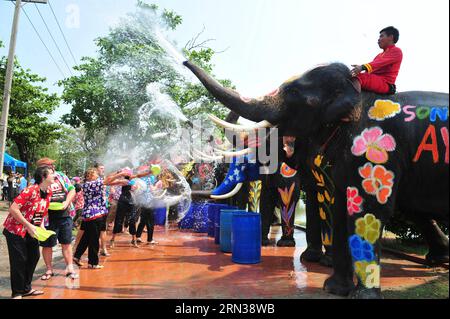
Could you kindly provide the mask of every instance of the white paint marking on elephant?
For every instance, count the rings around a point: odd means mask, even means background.
[[[370,289],[373,288],[379,288],[380,286],[380,265],[371,264],[367,266],[366,270],[367,276],[365,282],[365,286]]]

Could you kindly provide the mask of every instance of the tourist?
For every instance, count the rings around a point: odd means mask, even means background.
[[[112,228],[113,224],[116,214],[118,201],[120,197],[121,193],[121,187],[119,186],[110,186],[109,189],[108,204],[109,202],[109,210],[107,218],[107,228],[110,229]]]
[[[110,256],[110,255],[107,250],[107,244],[106,246],[107,238],[106,240],[107,221],[108,211],[107,209],[107,213],[102,217],[100,231],[100,237],[101,255],[104,256]],[[95,162],[94,167],[98,174],[98,178],[104,179],[105,167],[105,166],[99,162]],[[103,202],[105,206],[106,210],[108,207],[108,198],[106,194],[106,187],[103,187],[103,198],[104,198]]]
[[[134,247],[138,248],[136,237],[136,225],[137,211],[132,198],[131,192],[132,184],[129,182],[135,178],[139,178],[150,174],[152,172],[149,171],[133,175],[131,169],[126,168],[122,170],[123,177],[128,180],[128,184],[122,185],[121,194],[119,198],[118,203],[116,215],[114,223],[113,234],[110,241],[110,247],[113,248],[115,244],[115,240],[116,234],[121,233],[123,227],[124,219],[128,216],[129,232],[132,236],[131,244],[133,248]]]
[[[8,197],[9,205],[11,205],[12,204],[14,199],[17,195],[17,187],[18,189],[16,178],[14,173],[13,172],[9,172],[7,180],[8,186]]]
[[[88,249],[88,267],[92,269],[99,269],[103,268],[103,265],[99,265],[99,256],[98,258],[100,233],[103,227],[104,221],[104,216],[108,213],[106,206],[104,194],[104,186],[116,183],[123,184],[128,182],[124,180],[121,172],[108,175],[104,180],[98,176],[98,171],[94,168],[90,168],[85,175],[85,180],[82,186],[82,190],[84,195],[84,206],[82,216],[84,228],[84,232],[77,247],[73,260],[78,266],[83,266],[80,259],[84,252]]]
[[[48,220],[49,224],[47,228],[55,232],[56,236],[51,237],[46,241],[39,244],[43,247],[42,252],[47,271],[41,276],[41,280],[49,280],[54,275],[52,261],[53,253],[53,249],[59,241],[62,248],[62,252],[66,265],[65,273],[66,277],[73,279],[78,277],[73,268],[72,251],[72,231],[73,221],[71,216],[75,216],[75,210],[72,203],[76,194],[75,188],[71,183],[68,177],[63,173],[55,170],[54,162],[56,161],[49,158],[43,158],[37,161],[37,167],[48,167],[55,171],[55,179],[51,186],[52,195],[48,212]]]
[[[6,238],[8,249],[10,264],[10,275],[12,294],[12,298],[19,299],[23,297],[41,295],[43,291],[32,289],[31,284],[35,269],[40,257],[39,246],[38,240],[35,238],[36,232],[36,227],[40,227],[44,228],[43,219],[47,214],[50,201],[52,194],[49,187],[54,181],[54,171],[46,166],[37,168],[34,176],[36,183],[25,189],[19,196],[15,198],[13,203],[9,209],[9,213],[3,225],[4,227],[3,233]]]
[[[9,194],[8,187],[7,177],[5,177],[5,178],[0,181],[2,181],[1,186],[2,184],[2,201],[7,201],[8,199]]]
[[[20,180],[19,187],[19,193],[20,193],[28,186],[28,182],[24,176],[25,175],[19,174],[19,182]]]
[[[155,244],[159,243],[153,239],[154,227],[154,208],[155,202],[152,193],[161,188],[162,184],[160,181],[158,185],[156,185],[156,178],[153,174],[142,178],[142,179],[146,184],[147,188],[146,191],[142,192],[137,200],[135,199],[137,203],[138,208],[140,211],[140,221],[138,227],[137,226],[136,238],[137,244],[142,242],[141,236],[145,227],[147,231],[147,244]]]

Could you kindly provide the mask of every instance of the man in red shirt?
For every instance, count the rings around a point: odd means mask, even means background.
[[[403,56],[401,49],[395,46],[399,38],[399,31],[395,28],[390,26],[380,31],[380,35],[378,41],[378,45],[383,51],[382,53],[378,54],[372,62],[361,65],[351,65],[354,67],[351,72],[353,77],[355,77],[359,80],[362,90],[371,91],[381,94],[394,94],[396,90],[395,82],[399,72]]]

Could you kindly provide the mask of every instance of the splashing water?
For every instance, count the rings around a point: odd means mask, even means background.
[[[161,184],[167,183],[165,187],[160,188],[162,189],[151,190],[146,181],[144,181],[145,178],[133,180],[134,184],[132,190],[132,196],[136,205],[155,209],[155,208],[166,207],[170,212],[168,217],[171,222],[178,222],[183,219],[188,211],[191,204],[191,190],[187,181],[177,168],[177,167],[167,160],[163,160],[160,164],[163,168],[163,172],[157,178],[164,183]],[[169,210],[170,206],[173,208]]]

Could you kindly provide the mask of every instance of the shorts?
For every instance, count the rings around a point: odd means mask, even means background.
[[[109,212],[107,216],[107,222],[108,224],[114,222],[116,214],[117,208],[117,202],[111,202],[109,209]]]
[[[40,243],[40,247],[53,247],[57,245],[57,240],[61,244],[71,244],[72,240],[72,233],[73,223],[72,219],[69,215],[68,217],[56,218],[51,218],[49,224],[46,228],[55,232],[57,234],[52,236],[45,241]]]

